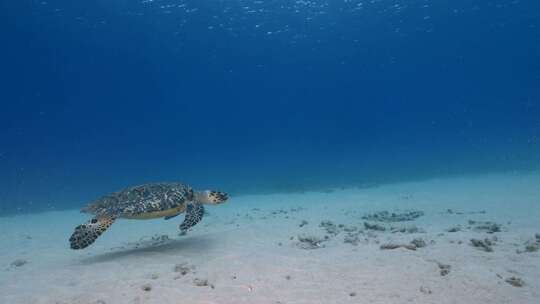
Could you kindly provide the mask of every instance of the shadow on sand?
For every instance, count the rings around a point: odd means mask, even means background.
[[[205,252],[207,252],[212,248],[215,241],[211,236],[194,236],[177,239],[173,239],[159,242],[153,241],[143,241],[136,243],[127,244],[119,247],[111,248],[109,252],[103,253],[81,258],[78,262],[84,265],[88,265],[128,258],[147,258],[155,254],[159,255],[166,254],[174,255],[176,254],[180,254],[184,256],[191,256],[200,255]]]

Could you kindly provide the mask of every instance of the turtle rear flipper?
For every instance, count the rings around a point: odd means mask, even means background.
[[[194,226],[199,222],[200,222],[204,214],[204,208],[202,204],[198,203],[189,203],[186,208],[186,213],[185,218],[183,222],[180,226],[181,234],[185,234],[190,228]]]
[[[101,216],[92,219],[86,223],[83,224],[76,227],[74,231],[69,240],[71,249],[82,249],[87,247],[91,244],[106,230],[111,226],[115,219],[110,217],[105,216]]]

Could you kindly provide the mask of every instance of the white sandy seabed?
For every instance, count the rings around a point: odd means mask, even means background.
[[[80,251],[69,250],[67,239],[75,226],[88,219],[76,210],[0,218],[0,303],[10,304],[47,303],[108,303],[220,303],[224,304],[259,303],[285,304],[302,303],[540,303],[540,251],[535,251],[536,233],[540,233],[540,173],[465,177],[396,184],[363,189],[354,188],[321,192],[245,196],[233,197],[227,204],[206,208],[209,213],[187,236],[178,236],[178,227],[183,216],[166,221],[160,219],[147,221],[119,220],[90,248]],[[408,222],[377,223],[389,229],[417,227],[419,232],[374,231],[365,229],[363,215],[379,211],[401,212],[412,209],[423,211],[425,215]],[[415,250],[400,248],[389,250],[380,249],[383,244],[407,244],[415,238],[422,238],[427,246]],[[314,249],[303,249],[298,236],[321,237],[321,243],[313,242]],[[483,220],[501,224],[501,231],[493,233],[477,228]],[[493,252],[487,252],[470,244],[472,238],[491,241]],[[322,221],[331,221],[335,226],[320,227]],[[515,286],[506,281],[512,279],[524,286]],[[462,231],[447,232],[459,224]]]

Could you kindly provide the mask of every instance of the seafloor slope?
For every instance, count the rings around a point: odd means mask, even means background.
[[[209,213],[201,224],[185,237],[176,235],[181,218],[168,221],[118,221],[87,251],[73,251],[68,248],[67,240],[74,226],[85,220],[85,216],[75,211],[56,212],[0,218],[0,303],[18,304],[39,303],[221,303],[225,304],[256,303],[461,303],[539,303],[540,293],[540,174],[523,175],[499,175],[433,180],[360,189],[347,189],[319,192],[233,197],[228,204],[208,209]]]

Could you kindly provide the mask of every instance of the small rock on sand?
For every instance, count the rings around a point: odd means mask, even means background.
[[[145,284],[141,286],[141,289],[144,291],[148,292],[152,290],[152,285],[150,284]]]
[[[381,211],[363,216],[362,219],[371,221],[388,222],[392,222],[411,221],[415,219],[424,215],[424,212],[415,210],[410,210],[412,211],[408,211],[401,213],[391,213],[387,211]]]
[[[10,265],[14,267],[20,267],[28,263],[28,261],[24,259],[17,259],[10,264]]]
[[[486,232],[492,234],[490,233],[501,232],[502,230],[502,225],[494,222],[488,221],[477,221],[469,220],[469,225],[474,225],[473,230],[480,232]]]
[[[406,233],[410,234],[424,232],[423,230],[414,225],[410,226],[398,227],[392,227],[390,228],[392,233]]]
[[[412,244],[418,248],[421,248],[426,247],[427,244],[426,243],[422,238],[416,238],[412,240],[411,243]]]
[[[525,252],[536,252],[540,250],[540,242],[538,241],[537,241],[530,240],[525,243]]]
[[[417,249],[415,245],[411,244],[405,244],[389,243],[385,243],[387,244],[382,244],[380,247],[381,250],[390,250],[400,248],[404,248],[410,250],[415,250]]]
[[[193,284],[196,286],[202,287],[203,286],[208,286],[209,284],[207,279],[204,279],[196,278],[193,280]]]
[[[462,227],[459,225],[455,226],[454,226],[447,229],[446,231],[451,233],[458,232],[462,230]]]
[[[440,263],[439,262],[437,263],[440,270],[440,274],[441,276],[445,276],[449,274],[450,273],[451,265]]]
[[[432,294],[432,293],[431,289],[427,288],[429,287],[421,286],[419,289],[421,293],[426,294]]]
[[[299,242],[297,244],[298,247],[302,249],[314,249],[323,248],[322,241],[323,243],[326,239],[322,238],[312,235],[299,235],[298,238]]]
[[[331,235],[335,235],[334,236],[340,233],[340,228],[332,222],[327,220],[326,221],[322,221],[319,226],[323,228],[325,228],[326,232]]]
[[[153,247],[154,246],[163,244],[169,242],[170,240],[169,236],[164,234],[165,235],[154,235],[151,239]]]
[[[302,221],[299,225],[299,227],[302,227],[308,224],[308,221],[304,220],[302,220]]]
[[[493,243],[488,239],[487,238],[483,240],[477,239],[471,239],[470,241],[472,246],[480,249],[486,252],[493,252],[493,248],[492,247]]]
[[[176,264],[174,268],[175,273],[176,272],[178,272],[182,275],[185,275],[191,272],[195,269],[195,266],[185,262],[184,263]]]
[[[349,233],[349,234],[345,236],[344,241],[344,243],[348,243],[355,246],[358,246],[360,242],[360,238],[359,238],[358,234]]]
[[[508,278],[504,281],[511,285],[515,287],[522,287],[526,284],[524,282],[521,278],[515,277],[512,277]]]
[[[354,232],[358,230],[358,227],[354,226],[346,226],[342,229],[346,232]]]
[[[364,222],[364,225],[365,229],[370,230],[381,231],[385,231],[386,229],[387,228],[383,226],[378,224],[371,224],[367,222]]]

